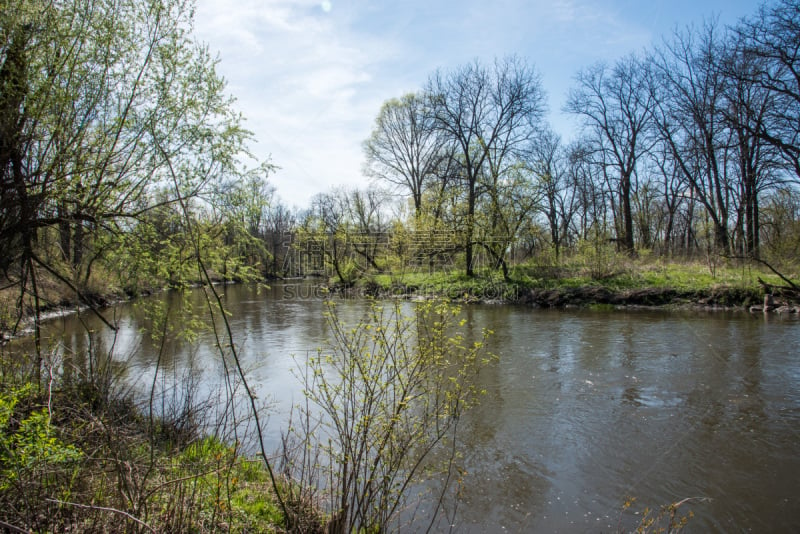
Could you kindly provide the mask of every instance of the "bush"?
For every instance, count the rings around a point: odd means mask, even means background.
[[[404,312],[404,303],[395,301],[387,304],[374,304],[368,315],[354,325],[348,324],[339,316],[333,303],[328,303],[328,323],[332,331],[333,343],[308,359],[302,379],[309,403],[298,412],[301,423],[294,440],[285,439],[283,470],[288,480],[287,488],[295,490],[285,501],[299,503],[298,513],[313,513],[327,518],[325,528],[329,532],[383,532],[406,502],[415,484],[436,473],[442,474],[445,481],[441,494],[433,499],[432,521],[436,515],[456,470],[456,433],[461,415],[476,403],[481,392],[475,388],[475,375],[493,358],[485,353],[484,343],[490,332],[485,331],[481,340],[467,341],[457,331],[459,309],[443,301],[429,301],[417,304],[407,316]],[[431,461],[433,454],[445,445],[447,452],[439,463]],[[327,481],[322,494],[306,491],[317,486],[319,480]],[[289,523],[300,524],[303,518],[299,517]]]

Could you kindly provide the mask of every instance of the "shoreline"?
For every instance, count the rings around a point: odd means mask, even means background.
[[[763,294],[755,289],[725,286],[694,290],[684,290],[654,286],[631,289],[612,289],[602,285],[560,286],[545,288],[527,288],[511,284],[503,284],[479,293],[455,286],[448,288],[421,287],[398,285],[389,288],[373,285],[344,287],[339,285],[317,284],[333,294],[350,298],[364,298],[422,300],[444,297],[453,302],[489,305],[520,305],[544,309],[598,308],[612,310],[683,310],[714,311],[741,311],[751,313],[787,313],[800,317],[800,304],[778,298],[777,305],[764,311],[761,305]],[[132,302],[139,298],[146,298],[170,289],[151,291],[134,297],[123,297],[116,293],[105,295],[92,295],[96,310],[103,310],[113,306]],[[67,304],[62,301],[58,305],[46,308],[42,314],[42,321],[46,322],[94,308],[84,303]],[[16,332],[6,328],[0,330],[0,343],[6,343],[14,339],[31,335],[33,328],[31,314],[25,314]],[[280,282],[305,281],[310,279],[288,279]]]
[[[457,286],[446,288],[407,286],[400,284],[388,288],[375,285],[343,287],[335,285],[326,287],[334,294],[352,298],[363,298],[425,300],[444,297],[453,302],[493,305],[520,305],[544,309],[560,309],[593,308],[631,310],[677,310],[762,312],[763,293],[759,289],[728,286],[719,286],[692,290],[653,286],[625,289],[613,289],[600,285],[541,287],[522,287],[513,283],[492,286],[480,292]],[[766,312],[800,314],[800,304],[778,297],[776,306],[769,307]]]

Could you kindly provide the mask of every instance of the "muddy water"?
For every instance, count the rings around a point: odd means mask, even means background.
[[[480,375],[488,394],[462,425],[463,461],[468,473],[456,509],[455,524],[457,532],[607,532],[634,526],[641,517],[634,512],[687,498],[705,497],[680,508],[696,514],[689,524],[691,532],[799,532],[800,524],[800,322],[795,318],[720,312],[708,313],[631,311],[535,310],[523,306],[467,306],[468,328],[488,327],[495,331],[491,349],[501,357]],[[294,370],[309,352],[326,342],[321,296],[311,285],[279,284],[260,292],[245,286],[228,287],[224,296],[232,315],[234,337],[260,396],[274,401],[267,438],[275,445],[287,409],[303,397]],[[114,347],[115,358],[127,361],[125,380],[129,383],[149,384],[158,353],[146,334],[149,325],[135,309],[122,306],[113,312],[120,327],[115,338],[87,316],[85,321],[101,332],[92,343],[104,350]],[[162,366],[178,378],[190,367],[204,390],[211,391],[223,380],[212,336],[201,335],[197,343],[174,342],[162,354]],[[74,316],[48,325],[47,335],[78,354],[85,344],[84,327]],[[361,300],[339,302],[339,311],[357,317],[366,307]],[[622,514],[621,507],[629,495],[637,499],[632,509]]]

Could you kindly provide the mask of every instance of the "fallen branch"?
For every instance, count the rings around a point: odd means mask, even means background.
[[[777,289],[795,296],[800,296],[800,287],[765,260],[758,258],[754,258],[742,256],[729,256],[730,259],[747,260],[752,260],[758,262],[766,267],[787,284],[788,285],[778,285],[765,282],[762,278],[758,277],[757,278],[758,283],[764,288],[765,292],[770,293],[775,289]]]
[[[783,293],[788,293],[789,295],[796,296],[800,295],[800,289],[793,284],[791,286],[787,286],[772,284],[766,282],[758,276],[757,280],[760,285],[764,288],[765,293],[772,294],[775,289],[779,290]]]
[[[787,283],[788,285],[787,289],[791,289],[796,292],[800,292],[800,287],[798,286],[764,260],[758,259],[757,261],[761,263],[771,270],[775,274]]]

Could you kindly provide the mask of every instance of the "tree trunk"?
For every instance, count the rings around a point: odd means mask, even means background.
[[[477,178],[471,178],[469,186],[468,205],[466,236],[465,251],[466,275],[469,277],[474,277],[473,258],[473,245],[474,223],[474,218],[476,198],[476,192],[475,190]]]
[[[631,189],[630,174],[622,175],[620,184],[621,194],[621,199],[623,222],[623,231],[622,248],[625,253],[632,257],[635,253],[634,248],[633,225],[631,203]]]
[[[69,262],[71,258],[71,239],[70,235],[71,231],[68,219],[68,211],[65,204],[62,200],[58,206],[58,214],[60,221],[58,225],[59,233],[60,245],[62,257],[65,262]]]

